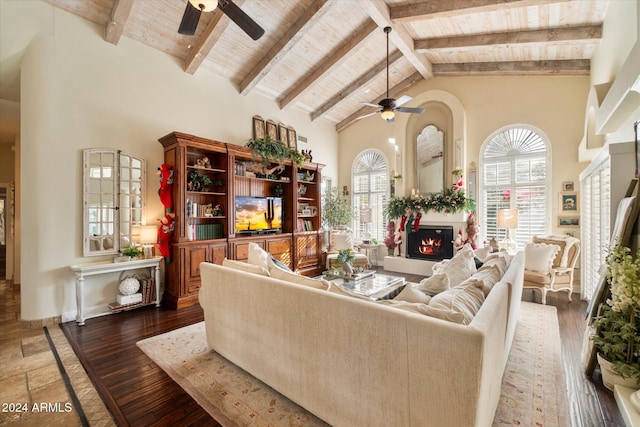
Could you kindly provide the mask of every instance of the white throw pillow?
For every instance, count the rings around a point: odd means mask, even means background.
[[[507,259],[508,255],[503,253],[497,253],[493,254],[490,254],[484,261],[482,266],[477,271],[482,271],[493,267],[497,267],[500,271],[502,276],[506,271],[509,264],[509,260]]]
[[[325,280],[321,280],[315,279],[297,274],[292,272],[288,272],[280,268],[275,268],[271,270],[271,277],[282,280],[292,283],[311,287],[317,289],[324,290],[328,290],[330,286],[329,282]]]
[[[500,269],[496,264],[487,268],[482,269],[472,276],[472,279],[480,280],[483,284],[483,290],[485,297],[486,297],[495,285],[502,278],[503,274]]]
[[[418,284],[417,289],[431,295],[435,295],[446,290],[450,289],[449,278],[446,273],[437,273],[429,277],[424,279]]]
[[[492,248],[491,246],[487,246],[485,247],[479,248],[474,251],[474,253],[475,257],[484,262],[484,261],[491,252]]]
[[[271,276],[268,270],[262,267],[247,263],[235,260],[232,260],[225,258],[222,263],[223,266],[242,271],[260,275],[265,276]]]
[[[403,301],[415,303],[428,303],[431,297],[426,295],[422,292],[414,287],[412,283],[407,283],[404,288],[397,296],[392,299],[395,301]]]
[[[268,271],[270,270],[269,262],[270,254],[260,247],[258,244],[251,242],[248,247],[248,263],[251,264],[262,267]]]
[[[473,251],[469,245],[465,245],[462,249],[461,248],[449,262],[443,264],[435,273],[439,274],[443,273],[447,275],[449,279],[449,286],[452,288],[458,285],[468,278],[477,271],[475,263]]]
[[[348,249],[352,249],[353,245],[353,236],[349,233],[336,233],[332,235],[333,239],[333,246],[336,251]]]
[[[552,267],[552,264],[560,248],[558,245],[528,243],[524,248],[525,256],[525,270],[533,271],[545,274],[549,273]]]
[[[433,308],[452,313],[452,318],[458,318],[458,316],[453,316],[453,313],[457,313],[462,314],[462,324],[469,324],[483,303],[485,298],[483,290],[483,282],[472,277],[459,286],[452,288],[433,297],[429,302],[428,306]]]

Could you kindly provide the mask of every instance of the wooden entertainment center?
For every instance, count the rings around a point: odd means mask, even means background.
[[[273,170],[277,163],[263,169],[264,174],[248,171],[260,169],[262,159],[254,158],[249,148],[177,132],[173,132],[159,139],[164,148],[164,162],[174,168],[173,211],[176,216],[171,245],[171,262],[165,264],[165,287],[163,303],[172,308],[186,307],[197,302],[200,284],[200,262],[222,263],[223,259],[248,260],[248,243],[256,243],[292,269],[306,275],[318,275],[324,270],[322,261],[321,204],[321,164],[308,162],[299,166],[286,159],[282,170]],[[273,212],[263,214],[266,220],[280,226],[252,231],[251,220],[245,225],[236,209],[237,197],[259,200],[263,199],[280,202],[281,218],[275,218]],[[237,223],[242,227],[247,229],[237,230]]]

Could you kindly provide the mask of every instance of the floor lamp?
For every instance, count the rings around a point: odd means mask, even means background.
[[[500,228],[506,229],[506,238],[499,243],[500,250],[509,253],[514,253],[518,244],[513,240],[512,240],[510,235],[511,229],[516,229],[518,225],[518,209],[499,209],[497,212],[497,227]]]

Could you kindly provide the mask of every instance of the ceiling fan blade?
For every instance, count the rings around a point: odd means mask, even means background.
[[[407,95],[403,95],[402,97],[398,98],[395,102],[396,107],[398,107],[412,100],[413,99],[412,97]]]
[[[359,120],[365,118],[379,113],[379,111],[374,111],[376,112],[372,112],[358,117],[354,120]]]
[[[376,108],[380,108],[381,106],[379,104],[375,104],[367,102],[360,102],[360,104]]]
[[[180,34],[187,35],[194,35],[202,12],[187,1],[186,8],[181,21],[178,31]]]
[[[424,108],[404,107],[399,107],[394,110],[397,112],[402,112],[407,113],[420,114],[424,113]]]
[[[218,6],[222,11],[225,14],[247,34],[254,40],[257,40],[264,34],[265,30],[235,4],[230,0],[218,0]]]

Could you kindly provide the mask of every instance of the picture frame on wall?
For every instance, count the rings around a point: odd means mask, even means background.
[[[278,139],[282,142],[287,146],[289,146],[288,137],[288,130],[287,126],[282,123],[278,123]]]
[[[275,121],[269,119],[269,120],[266,121],[266,134],[273,140],[277,140],[278,138],[278,130],[277,125]]]
[[[263,118],[260,116],[254,116],[252,120],[253,120],[253,138],[256,139],[264,139],[266,132],[265,122]]]
[[[568,182],[563,182],[562,187],[563,185],[563,192],[570,192],[574,191],[574,182],[570,181],[566,181]]]
[[[295,130],[293,127],[289,126],[287,129],[288,139],[288,146],[291,148],[295,148],[297,151],[297,135]]]
[[[577,213],[579,210],[579,201],[577,192],[562,192],[559,196],[559,212],[564,213]]]
[[[558,222],[557,226],[560,227],[579,227],[580,225],[580,217],[578,216],[558,216]]]

